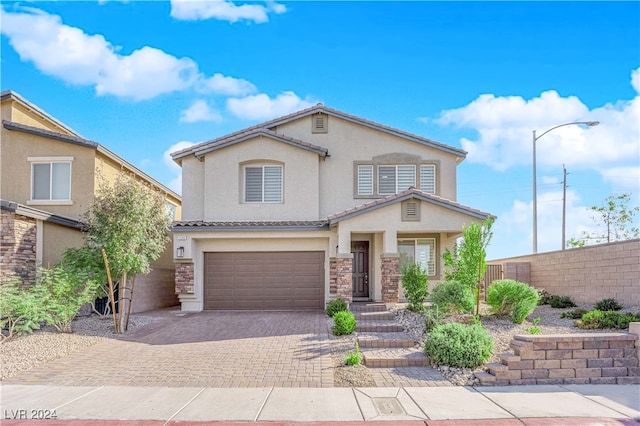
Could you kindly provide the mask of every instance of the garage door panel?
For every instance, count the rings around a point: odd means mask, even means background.
[[[324,252],[234,252],[232,253],[205,253],[204,300],[205,309],[322,309],[324,302]]]

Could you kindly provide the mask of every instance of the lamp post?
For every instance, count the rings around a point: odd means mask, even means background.
[[[573,122],[557,125],[545,131],[537,137],[535,129],[533,132],[533,254],[537,253],[537,192],[536,157],[536,142],[546,134],[560,127],[572,125],[584,125],[592,127],[598,125],[599,121],[582,121],[578,122]]]

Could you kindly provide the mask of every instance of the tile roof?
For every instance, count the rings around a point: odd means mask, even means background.
[[[171,154],[175,161],[181,158],[192,154],[198,157],[212,151],[226,147],[259,136],[263,136],[303,149],[313,152],[324,157],[328,156],[328,149],[296,139],[273,131],[262,127],[247,129],[224,136]]]
[[[186,231],[190,230],[203,231],[208,230],[219,231],[234,230],[232,231],[243,230],[251,231],[258,230],[265,230],[269,231],[278,230],[328,230],[328,220],[319,220],[317,221],[178,221],[173,223],[172,227],[172,231]]]
[[[489,216],[494,217],[488,213],[468,207],[447,199],[431,194],[422,191],[412,187],[405,191],[366,203],[328,216],[329,223],[333,224],[352,217],[405,200],[414,198],[436,205],[481,219],[485,219]]]
[[[343,112],[332,108],[327,107],[322,104],[318,104],[311,107],[288,115],[255,125],[245,129],[208,141],[193,146],[173,153],[171,154],[174,160],[193,154],[197,155],[205,147],[226,139],[241,138],[243,134],[254,131],[258,129],[267,129],[278,126],[303,117],[319,113],[323,113],[328,115],[333,116],[358,124],[422,144],[437,149],[444,151],[462,158],[466,157],[466,151],[447,145],[413,134],[352,115]]]
[[[126,167],[138,175],[154,185],[161,191],[171,195],[174,199],[181,200],[181,196],[135,166],[124,159],[98,143],[90,140],[79,137],[56,132],[11,121],[3,120],[2,124],[5,129],[35,135],[96,150],[116,162]]]
[[[58,215],[28,206],[2,199],[0,202],[0,210],[6,211],[20,215],[42,220],[75,229],[84,230],[85,226],[83,222],[64,216]]]

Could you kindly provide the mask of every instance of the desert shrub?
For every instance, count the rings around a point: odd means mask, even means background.
[[[561,314],[561,318],[577,319],[581,319],[583,315],[587,313],[588,312],[586,309],[582,308],[577,308],[571,311],[564,312]]]
[[[435,286],[432,292],[431,299],[434,305],[449,314],[468,313],[472,313],[474,306],[474,294],[472,289],[464,283],[457,281],[452,280],[445,281]]]
[[[348,365],[356,365],[360,364],[361,360],[361,354],[358,342],[357,343],[357,339],[355,344],[356,348],[355,352],[349,352],[349,356],[345,359],[345,364]]]
[[[450,323],[436,326],[428,335],[425,345],[425,353],[430,357],[432,362],[436,365],[445,365],[462,368],[474,368],[480,365],[490,358],[493,348],[493,342],[491,337],[487,331],[479,324],[468,325],[457,323]]]
[[[48,324],[52,325],[60,332],[71,332],[71,323],[82,306],[94,300],[96,292],[100,286],[99,282],[90,278],[87,274],[77,271],[70,272],[66,267],[59,265],[51,269],[42,269],[40,279],[32,289],[39,300],[44,311],[44,318]]]
[[[447,312],[441,309],[437,305],[433,305],[426,308],[424,312],[425,326],[426,330],[430,331],[438,325],[442,324],[447,316]]]
[[[346,335],[351,334],[355,330],[356,326],[356,322],[355,317],[353,313],[349,311],[339,311],[333,316],[334,324],[332,330],[334,335]]]
[[[486,301],[496,315],[511,315],[511,318],[514,323],[521,324],[528,315],[534,310],[538,303],[539,296],[536,290],[527,284],[512,280],[505,279],[494,281],[488,288]]]
[[[537,289],[536,291],[538,292],[539,298],[538,305],[548,305],[549,303],[551,298],[553,297],[547,290],[543,289]]]
[[[338,312],[344,311],[348,311],[348,306],[346,301],[341,298],[340,298],[333,300],[328,303],[325,310],[326,314],[332,317]]]
[[[624,307],[614,299],[612,298],[607,298],[599,301],[595,304],[595,308],[596,310],[605,311],[618,311],[620,310]]]
[[[551,297],[549,301],[549,305],[554,308],[561,309],[567,308],[576,307],[576,305],[569,296],[561,296],[555,295]]]
[[[401,270],[402,284],[404,291],[404,295],[408,301],[407,309],[414,312],[419,312],[424,310],[424,302],[428,294],[427,271],[418,264],[413,263],[408,265],[403,266]]]
[[[40,328],[40,324],[44,319],[44,313],[41,302],[31,288],[24,286],[20,279],[16,277],[3,275],[0,280],[0,341],[12,337],[16,334],[28,334]]]
[[[640,317],[637,314],[614,311],[608,311],[592,310],[583,315],[582,319],[575,321],[575,326],[579,328],[586,329],[627,329],[630,322],[640,321]]]

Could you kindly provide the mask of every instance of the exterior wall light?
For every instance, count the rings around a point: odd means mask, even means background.
[[[183,258],[184,256],[184,248],[185,247],[181,246],[177,248],[177,252],[176,256],[179,258]]]

